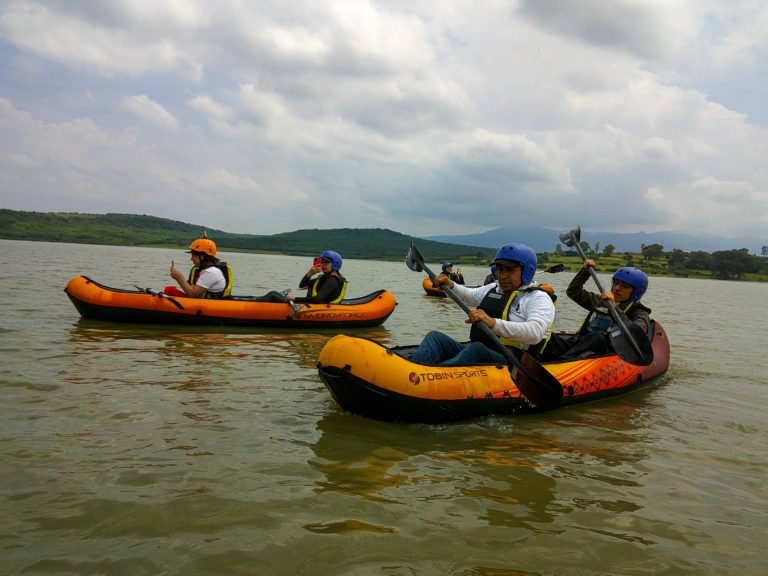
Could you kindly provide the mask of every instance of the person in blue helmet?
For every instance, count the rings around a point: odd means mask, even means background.
[[[348,281],[341,275],[340,270],[342,266],[342,257],[338,252],[325,250],[314,260],[313,264],[300,280],[299,288],[307,288],[307,297],[295,297],[289,295],[285,298],[296,303],[338,303],[344,298]]]
[[[609,335],[610,331],[615,328],[608,309],[608,301],[613,302],[625,323],[635,323],[647,332],[649,328],[651,309],[642,304],[641,300],[649,285],[648,277],[643,271],[633,267],[624,267],[616,271],[613,276],[611,289],[599,294],[588,291],[583,288],[590,275],[589,268],[593,268],[597,265],[593,259],[586,259],[582,268],[573,278],[566,291],[567,296],[589,312],[578,331],[577,338],[561,357],[565,359],[612,353]]]
[[[497,281],[496,274],[496,268],[497,268],[496,264],[491,264],[490,268],[490,272],[486,277],[484,280],[483,284],[486,285],[494,283]]]
[[[534,250],[523,244],[509,243],[499,249],[493,262],[496,266],[497,279],[494,283],[472,288],[457,284],[444,273],[435,277],[434,284],[445,285],[454,290],[456,295],[469,306],[478,306],[469,312],[466,323],[472,324],[470,331],[470,342],[459,342],[441,332],[432,331],[427,334],[411,357],[411,361],[424,364],[459,365],[469,365],[486,363],[506,364],[507,360],[494,343],[478,325],[481,321],[496,334],[505,345],[526,349],[533,355],[538,355],[548,340],[555,315],[553,297],[533,280],[537,265],[537,258]]]
[[[453,272],[453,264],[450,262],[444,262],[441,267],[442,273],[446,275],[454,282],[459,284],[464,285],[465,283],[463,276],[460,270]]]

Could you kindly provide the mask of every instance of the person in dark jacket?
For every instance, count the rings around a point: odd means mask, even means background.
[[[450,262],[444,262],[441,267],[442,273],[448,277],[452,281],[461,285],[466,285],[462,274],[459,268],[454,274],[453,269],[453,264]]]
[[[608,309],[608,302],[612,302],[624,323],[635,323],[647,332],[650,326],[651,309],[640,302],[648,287],[648,276],[642,271],[633,267],[623,267],[613,274],[611,289],[599,294],[587,291],[583,287],[590,275],[589,268],[595,268],[595,260],[586,259],[582,268],[574,277],[568,287],[566,293],[571,299],[589,312],[580,329],[575,343],[563,354],[562,358],[573,358],[612,353],[609,334],[615,327]]]
[[[301,279],[299,288],[307,288],[307,297],[295,297],[289,294],[285,300],[291,300],[295,303],[337,303],[343,300],[346,292],[347,280],[341,275],[340,270],[342,266],[342,258],[340,254],[334,251],[326,250],[315,260],[313,264]]]
[[[494,283],[497,281],[497,264],[492,264],[490,268],[490,272],[484,280],[483,285]]]

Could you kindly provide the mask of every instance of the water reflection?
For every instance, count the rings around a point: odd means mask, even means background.
[[[68,332],[71,352],[78,356],[105,354],[133,355],[132,361],[141,364],[149,360],[164,362],[176,366],[189,366],[199,369],[241,361],[246,361],[253,365],[287,361],[304,368],[314,368],[321,349],[337,332],[325,330],[297,332],[285,329],[266,329],[256,334],[251,330],[226,327],[191,327],[115,324],[80,319]],[[391,341],[391,334],[386,328],[377,327],[354,332],[359,336],[373,339],[386,344]]]
[[[559,441],[542,432],[521,436],[499,437],[487,422],[439,427],[408,426],[365,421],[366,426],[360,427],[361,418],[336,413],[318,420],[318,429],[323,433],[312,447],[316,457],[308,463],[322,474],[322,480],[316,482],[316,492],[333,492],[360,497],[369,501],[417,507],[432,523],[440,515],[423,510],[432,507],[452,509],[441,522],[448,526],[470,522],[491,525],[517,526],[551,522],[555,511],[549,510],[555,498],[556,481],[537,460],[542,454],[562,451]]]
[[[646,448],[651,432],[645,425],[646,406],[642,397],[631,404],[604,404],[597,410],[566,411],[560,416],[491,417],[472,422],[438,426],[404,425],[372,421],[341,413],[327,415],[316,422],[320,436],[312,446],[315,457],[308,462],[322,477],[314,483],[317,493],[329,492],[358,497],[371,502],[403,505],[421,511],[422,520],[453,526],[504,526],[540,533],[563,532],[563,518],[584,512],[634,513],[646,506],[642,498],[635,497],[645,486],[641,462],[648,457]],[[605,532],[622,539],[638,537],[606,526]],[[578,526],[580,521],[572,518],[567,521]]]

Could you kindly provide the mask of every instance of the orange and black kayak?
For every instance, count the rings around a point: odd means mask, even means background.
[[[287,303],[263,302],[249,296],[234,296],[220,299],[173,297],[149,290],[127,290],[107,287],[85,276],[76,276],[68,282],[65,291],[83,318],[117,322],[210,325],[277,327],[298,328],[339,328],[368,327],[381,325],[393,312],[397,303],[393,294],[386,290],[379,290],[366,296],[343,300],[337,304],[309,304],[297,305],[296,311]]]
[[[422,285],[427,295],[432,296],[438,297],[447,298],[447,294],[441,288],[434,286],[430,278],[427,275],[423,280]]]
[[[343,410],[377,420],[436,423],[494,415],[515,415],[543,411],[526,399],[517,388],[507,365],[442,366],[415,364],[408,359],[417,346],[387,348],[372,340],[342,335],[337,335],[326,343],[319,356],[318,367],[320,377],[335,400]],[[651,343],[655,357],[649,366],[638,366],[627,363],[615,354],[563,361],[544,362],[543,366],[563,386],[563,396],[556,408],[615,396],[649,386],[665,374],[669,366],[670,348],[666,333],[658,322],[652,322]]]

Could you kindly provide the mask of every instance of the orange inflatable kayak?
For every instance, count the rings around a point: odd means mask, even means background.
[[[318,367],[320,377],[333,397],[343,410],[378,420],[411,422],[443,422],[499,414],[513,415],[541,411],[521,395],[507,365],[448,366],[415,364],[408,359],[417,346],[387,348],[369,339],[337,335],[326,343],[319,356]],[[665,374],[669,366],[670,348],[666,333],[658,322],[652,322],[651,342],[655,358],[648,367],[629,364],[614,354],[575,360],[544,362],[543,366],[563,386],[563,396],[556,408],[620,395],[652,384]]]
[[[422,285],[427,295],[445,298],[448,296],[441,288],[433,286],[432,282],[427,275],[423,280]]]
[[[295,310],[287,303],[261,302],[247,296],[236,296],[219,299],[173,297],[150,290],[127,290],[107,287],[85,276],[76,276],[68,282],[65,291],[83,318],[117,322],[249,326],[339,328],[368,327],[381,325],[391,314],[397,303],[392,293],[386,290],[380,290],[363,297],[342,300],[339,304],[296,304],[299,309]]]

